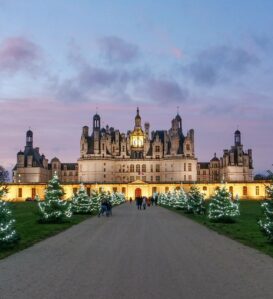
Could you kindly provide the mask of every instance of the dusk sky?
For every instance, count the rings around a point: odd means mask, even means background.
[[[136,107],[139,106],[143,122],[149,121],[152,129],[169,129],[178,105],[183,122],[183,133],[192,128],[195,132],[195,143],[196,155],[199,161],[210,161],[215,151],[220,157],[224,149],[233,145],[233,133],[238,127],[241,132],[244,149],[253,148],[255,174],[272,168],[273,131],[273,0],[267,0],[192,0],[168,1],[140,0],[136,1],[46,0],[0,0],[0,164],[9,169],[16,163],[16,153],[25,146],[25,133],[30,126],[34,133],[34,144],[50,161],[55,155],[63,162],[75,162],[79,158],[81,129],[85,125],[90,126],[97,106],[104,126],[108,124],[124,132],[133,128]]]

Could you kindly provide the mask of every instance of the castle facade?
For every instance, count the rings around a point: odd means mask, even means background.
[[[100,116],[96,113],[93,118],[93,125],[91,129],[87,126],[83,126],[80,142],[80,156],[77,163],[63,163],[56,157],[49,163],[45,156],[39,152],[39,148],[33,147],[33,132],[29,130],[26,134],[26,143],[25,150],[17,153],[17,162],[13,170],[13,183],[46,183],[56,171],[62,183],[76,183],[81,182],[95,184],[127,184],[135,182],[144,182],[149,184],[160,183],[172,184],[177,183],[210,182],[245,182],[252,181],[253,162],[251,149],[244,153],[241,141],[241,133],[237,130],[234,135],[234,144],[230,150],[224,150],[223,156],[217,159],[216,155],[208,162],[198,162],[195,153],[194,130],[190,129],[185,134],[182,125],[182,120],[179,114],[174,117],[169,130],[158,130],[150,132],[150,124],[146,122],[143,127],[139,109],[137,109],[133,129],[123,133],[118,130],[108,126],[102,129]]]

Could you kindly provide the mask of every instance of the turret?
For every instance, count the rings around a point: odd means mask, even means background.
[[[93,131],[97,130],[98,132],[100,129],[100,116],[96,113],[93,118]]]
[[[84,126],[82,129],[82,136],[87,137],[88,137],[89,131],[89,130],[88,126]]]
[[[19,151],[17,155],[17,167],[20,168],[24,167],[24,159],[25,161],[24,153],[21,151]]]
[[[236,130],[234,134],[234,142],[235,146],[240,146],[241,144],[241,134],[239,130]]]
[[[28,130],[26,134],[26,147],[28,147],[32,148],[33,146],[33,132],[30,130]]]
[[[141,128],[141,118],[139,114],[139,109],[137,106],[137,114],[135,118],[135,129],[140,128]]]
[[[145,130],[146,139],[149,140],[149,134],[150,124],[147,122],[144,124]]]

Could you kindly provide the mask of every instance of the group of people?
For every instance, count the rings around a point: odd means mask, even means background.
[[[145,210],[147,206],[150,207],[151,205],[153,206],[158,204],[158,197],[156,196],[152,197],[154,196],[149,197],[143,196],[139,196],[135,198],[136,204],[138,210]],[[133,202],[132,198],[130,198],[130,204]]]
[[[103,217],[104,213],[105,213],[107,217],[112,216],[112,205],[109,199],[105,198],[103,198],[101,202],[101,205],[98,215],[99,218],[102,214]]]

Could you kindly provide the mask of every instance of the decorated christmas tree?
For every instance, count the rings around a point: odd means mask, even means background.
[[[261,204],[263,211],[263,220],[262,218],[259,222],[259,224],[262,230],[271,242],[273,242],[273,185],[270,185],[270,186],[266,188],[267,193],[270,199],[265,201]]]
[[[3,196],[6,194],[7,190],[4,186],[0,186],[0,249],[4,247],[10,246],[16,243],[19,239],[18,235],[15,229],[15,220],[12,215],[12,213],[8,205],[8,203],[2,200]]]
[[[183,188],[181,188],[181,189],[174,192],[174,196],[173,205],[174,208],[182,210],[186,208],[188,199],[186,194]]]
[[[160,193],[158,196],[158,204],[162,206],[166,206],[167,202],[167,194],[165,193]]]
[[[90,197],[89,197],[83,184],[81,184],[77,194],[74,195],[72,199],[72,209],[73,213],[80,214],[86,214],[91,213],[92,203],[92,201]]]
[[[101,194],[97,191],[92,191],[91,198],[91,213],[96,215],[97,214],[98,214],[101,207],[102,194]],[[105,193],[104,191],[103,194]]]
[[[39,208],[40,212],[40,222],[51,223],[55,223],[64,222],[70,219],[72,215],[71,203],[62,199],[64,192],[59,182],[57,174],[54,174],[52,179],[49,182],[46,190],[45,191],[45,200],[38,203]]]
[[[193,185],[193,187],[192,185],[188,194],[188,199],[186,203],[186,211],[187,213],[196,214],[204,214],[205,212],[205,205],[204,196],[201,192],[199,188]]]
[[[109,197],[111,202],[113,206],[118,205],[119,205],[124,202],[125,202],[125,197],[123,193],[113,192]]]
[[[231,199],[231,194],[227,191],[226,187],[220,187],[215,193],[209,205],[208,216],[208,217],[211,221],[220,222],[233,222],[235,221],[235,217],[240,215],[239,206],[239,202],[237,201],[233,202]]]

